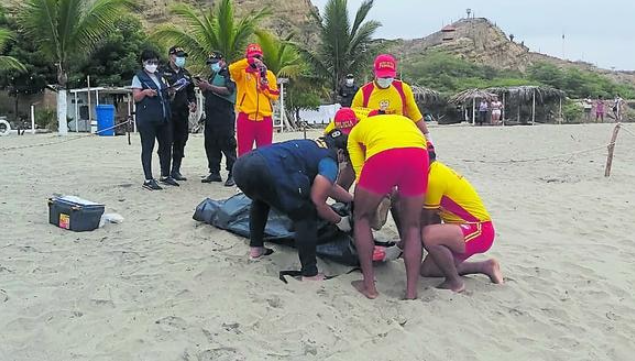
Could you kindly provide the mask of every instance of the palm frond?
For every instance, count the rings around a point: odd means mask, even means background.
[[[206,59],[210,48],[210,44],[195,36],[186,32],[184,32],[172,25],[164,25],[157,28],[157,30],[151,35],[151,39],[158,41],[163,46],[166,48],[174,44],[178,44],[186,50],[193,62],[200,62]]]
[[[13,57],[0,55],[0,66],[0,71],[9,71],[26,72],[25,66],[19,61]],[[0,54],[1,54],[3,50],[9,41],[13,39],[13,34],[7,29],[0,28]]]
[[[70,37],[70,42],[64,46],[64,49],[74,52],[82,49],[82,51],[92,51],[103,37],[115,29],[116,21],[128,10],[133,8],[134,4],[133,0],[98,0],[89,6],[81,18],[71,18],[82,11],[73,9],[70,6],[68,13],[63,16],[69,18],[64,21],[69,22],[76,22],[76,30]],[[75,3],[79,8],[83,4],[85,4],[85,0],[64,0]],[[69,24],[65,29],[72,29],[74,26]]]
[[[54,0],[28,0],[21,8],[19,21],[25,32],[39,47],[42,53],[52,61],[59,61],[61,58],[60,43],[58,33],[58,22],[57,18],[58,14],[58,1]]]
[[[374,0],[366,0],[361,4],[356,13],[355,19],[353,25],[351,29],[351,35],[354,36],[356,35],[358,30],[368,15],[374,4]]]

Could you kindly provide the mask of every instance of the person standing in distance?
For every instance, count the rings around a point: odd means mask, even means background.
[[[395,79],[397,75],[397,62],[392,55],[382,54],[375,59],[374,66],[374,71],[375,79],[371,82],[361,87],[353,99],[351,108],[366,108],[375,109],[381,111],[385,114],[394,114],[404,116],[412,120],[424,135],[427,141],[433,143],[423,116],[420,111],[416,103],[411,87],[404,82]]]
[[[277,100],[280,94],[275,75],[266,67],[262,50],[259,44],[251,44],[247,47],[245,58],[230,65],[229,70],[232,79],[237,85],[237,102],[236,107],[238,111],[237,130],[238,156],[242,156],[252,150],[255,141],[256,149],[271,144],[273,140],[273,102]]]
[[[222,54],[214,51],[209,57],[207,61],[211,71],[210,81],[202,80],[197,84],[205,96],[205,111],[206,115],[205,126],[205,148],[208,160],[209,174],[206,178],[202,180],[203,183],[222,182],[220,171],[222,153],[226,159],[226,169],[230,172],[224,186],[235,186],[232,174],[232,169],[237,157],[236,153],[235,126],[235,114],[234,109],[236,98],[236,87],[230,76]]]
[[[355,85],[355,80],[353,74],[348,74],[343,85],[339,88],[340,105],[344,108],[350,108],[354,97],[358,91],[359,87]]]
[[[174,46],[169,49],[169,64],[161,69],[161,73],[166,79],[169,85],[175,92],[171,102],[172,115],[173,155],[173,162],[171,174],[172,178],[181,181],[187,180],[181,173],[181,169],[182,159],[186,156],[184,152],[189,133],[189,112],[196,112],[196,98],[193,81],[190,74],[185,68],[188,55],[182,47]]]
[[[152,160],[152,155],[156,138],[159,144],[158,152],[161,166],[161,182],[166,185],[176,186],[180,185],[170,176],[171,144],[171,114],[168,90],[168,84],[156,73],[159,62],[159,56],[154,51],[146,50],[140,55],[143,69],[137,72],[132,81],[131,86],[136,107],[136,124],[140,135],[142,146],[141,160],[145,177],[143,187],[150,190],[158,190],[162,189],[153,178],[151,166]]]

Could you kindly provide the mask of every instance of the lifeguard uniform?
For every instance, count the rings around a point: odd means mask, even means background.
[[[421,169],[428,169],[429,161],[425,138],[415,124],[408,118],[398,115],[377,115],[370,121],[359,122],[350,133],[348,141],[348,149],[352,165],[357,177],[357,186],[377,194],[389,194],[394,187],[398,187],[398,191],[402,196],[413,197],[422,195],[426,192],[428,179],[426,171],[422,173]]]
[[[490,249],[495,237],[495,230],[490,216],[475,189],[464,177],[440,162],[436,161],[429,166],[428,189],[426,194],[424,208],[430,210],[437,210],[442,221],[446,224],[457,224],[463,232],[466,250],[464,254],[453,254],[458,261],[464,261],[475,254],[484,253]]]
[[[255,141],[257,148],[271,144],[273,140],[273,102],[279,98],[280,93],[277,87],[275,75],[269,70],[260,69],[255,66],[253,57],[262,55],[262,51],[257,44],[250,44],[247,50],[246,58],[234,63],[229,66],[229,70],[232,79],[236,84],[237,89],[236,108],[238,113],[237,128],[238,157],[252,150]]]
[[[407,84],[396,79],[389,88],[383,89],[377,86],[374,81],[361,87],[353,99],[352,108],[366,108],[375,109],[383,111],[387,114],[393,114],[405,116],[414,122],[423,121],[423,117],[416,103],[411,87]]]

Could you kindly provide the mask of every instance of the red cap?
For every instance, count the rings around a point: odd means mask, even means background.
[[[263,52],[259,44],[252,43],[254,44],[248,44],[246,51],[246,57],[249,58],[256,56],[260,56],[261,57],[263,56]]]
[[[353,127],[357,124],[358,120],[357,116],[353,110],[349,108],[342,108],[337,111],[335,116],[334,121],[335,128],[339,130],[343,133],[348,135],[351,131]]]
[[[385,54],[381,54],[375,59],[374,66],[374,73],[376,77],[381,78],[392,78],[396,77],[397,71],[396,72],[397,67],[397,63],[395,59],[392,55]]]

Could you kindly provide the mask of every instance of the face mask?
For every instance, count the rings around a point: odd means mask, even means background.
[[[383,89],[386,89],[390,87],[394,80],[394,78],[377,78],[376,81],[378,86]]]
[[[346,85],[350,87],[353,86],[354,82],[354,79],[346,79]]]
[[[175,61],[175,65],[180,68],[184,68],[186,63],[186,61],[185,57],[176,57]]]
[[[210,68],[212,72],[217,73],[221,70],[221,67],[219,63],[213,63],[215,64],[210,64]]]
[[[151,74],[156,72],[158,66],[155,64],[146,64],[145,63],[144,68],[148,73],[152,73]]]

